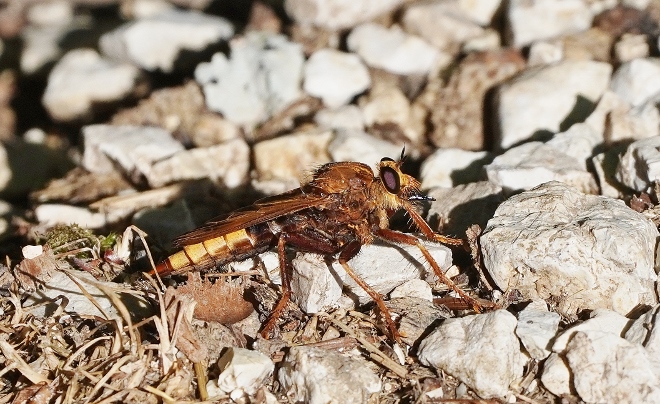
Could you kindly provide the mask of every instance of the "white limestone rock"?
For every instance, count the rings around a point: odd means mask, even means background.
[[[125,62],[129,62],[143,69],[150,71],[159,70],[167,74],[175,71],[177,59],[182,52],[190,52],[201,51],[209,46],[230,38],[235,33],[232,24],[224,18],[213,16],[190,10],[169,9],[160,13],[144,18],[128,22],[112,31],[103,35],[99,42],[100,49],[107,56],[113,59]]]
[[[397,26],[389,28],[373,23],[365,23],[353,29],[346,40],[349,50],[359,54],[369,67],[379,68],[395,74],[406,75],[426,75],[440,66],[444,66],[450,61],[450,57],[442,53],[419,37],[407,34]]]
[[[505,199],[502,192],[502,188],[488,181],[480,181],[457,186],[453,188],[437,188],[429,190],[428,195],[435,199],[431,204],[427,216],[427,223],[437,223],[436,231],[451,236],[464,237],[468,228],[475,224],[479,225],[482,229],[486,227],[487,221],[492,218],[495,211],[499,204]]]
[[[632,343],[639,344],[645,347],[655,362],[660,363],[660,330],[658,330],[657,317],[658,313],[660,310],[660,306],[656,305],[650,309],[636,320],[635,319],[625,333],[625,339]]]
[[[230,394],[238,390],[249,395],[254,395],[257,391],[270,376],[273,372],[274,368],[274,363],[269,357],[258,351],[235,347],[230,347],[227,351],[218,361],[218,367],[222,370],[216,382],[217,386],[221,390]]]
[[[593,155],[594,150],[603,143],[604,139],[603,133],[598,131],[592,126],[587,123],[578,123],[573,125],[565,131],[554,135],[545,144],[561,152],[570,157],[573,157],[580,165],[583,170],[587,170],[587,162]]]
[[[357,55],[326,48],[314,52],[305,63],[303,88],[308,94],[322,99],[323,103],[330,108],[337,108],[349,103],[354,97],[368,89],[372,83],[368,70]]]
[[[566,121],[569,114],[586,116],[587,112],[580,109],[581,99],[595,103],[607,89],[612,68],[610,64],[600,62],[583,60],[566,60],[555,64],[533,67],[522,73],[500,87],[496,96],[498,100],[499,137],[496,141],[498,147],[505,149],[526,140],[540,132],[559,132],[562,126],[572,123]]]
[[[353,304],[362,305],[372,301],[371,297],[350,277],[336,260],[330,262],[330,266],[322,257],[315,254],[302,253],[294,260],[293,265],[296,274],[292,283],[292,291],[295,301],[300,303],[302,309],[309,313],[315,313],[348,301],[340,301],[342,290],[348,290],[347,294]],[[414,246],[377,243],[362,246],[359,254],[348,262],[351,269],[374,290],[383,296],[389,293],[395,288],[413,279],[427,279],[437,281],[432,269],[418,248]],[[442,244],[421,241],[442,270],[446,271],[451,265],[452,254],[450,249]]]
[[[603,308],[611,309],[625,315],[639,304],[657,304],[653,285],[657,276],[654,269],[654,245],[659,234],[654,224],[643,215],[632,210],[621,201],[599,196],[586,195],[563,183],[550,182],[509,198],[499,206],[480,239],[484,265],[499,288],[504,291],[517,289],[525,299],[555,299],[557,312],[565,316],[572,316],[581,310]]]
[[[610,85],[610,89],[618,95],[622,99],[634,107],[638,107],[646,103],[651,100],[656,101],[660,95],[660,59],[656,58],[639,58],[623,64],[614,72]]]
[[[432,289],[428,283],[421,279],[412,279],[405,282],[395,288],[390,294],[390,299],[405,298],[411,298],[422,299],[431,302],[433,301]]]
[[[632,143],[628,146],[625,153],[621,156],[616,172],[616,179],[622,184],[639,192],[647,190],[647,188],[653,186],[653,183],[660,180],[660,135],[655,137],[639,140]]]
[[[513,315],[503,309],[489,313],[458,318],[447,319],[419,344],[418,356],[421,363],[450,374],[472,389],[482,398],[505,397],[509,392],[509,385],[522,377],[525,358],[520,349],[520,344],[514,333],[517,321]]]
[[[84,143],[85,147],[82,162],[83,167],[91,172],[102,173],[109,173],[119,168],[125,172],[133,181],[138,182],[145,176],[149,174],[154,164],[184,150],[183,146],[174,139],[170,133],[159,127],[107,125],[98,124],[86,126],[82,129]]]
[[[590,28],[593,17],[588,2],[581,0],[510,0],[506,12],[506,23],[509,36],[509,43],[514,46],[521,47],[536,41],[585,31]]]
[[[314,169],[321,165],[331,161],[327,149],[332,137],[332,131],[314,132],[304,132],[281,136],[256,143],[253,147],[254,168],[256,173],[256,179],[261,182],[274,181],[289,184],[289,189],[298,187],[300,183],[309,178]]]
[[[52,119],[63,122],[90,120],[94,112],[93,107],[95,103],[112,103],[134,97],[139,93],[137,85],[143,78],[138,68],[126,63],[120,63],[104,59],[94,50],[81,48],[69,52],[61,58],[49,74],[48,83],[43,95],[42,102]]]
[[[343,129],[337,130],[334,137],[328,145],[328,151],[333,161],[349,161],[360,162],[369,165],[375,173],[377,164],[382,158],[387,157],[397,160],[401,153],[403,145],[397,145],[368,134],[363,131]]]
[[[252,127],[267,120],[274,114],[283,110],[301,95],[300,87],[304,61],[302,47],[298,44],[290,42],[286,37],[262,32],[250,31],[245,36],[232,39],[230,43],[231,50],[229,59],[222,53],[215,53],[210,62],[199,64],[195,71],[195,80],[202,85],[208,108],[223,114],[225,118],[237,124]]]
[[[616,335],[595,331],[576,333],[567,347],[566,357],[573,376],[573,384],[578,395],[587,403],[619,402],[634,403],[651,403],[660,401],[660,379],[658,375],[658,365],[651,359],[646,351],[641,345],[631,343]]]
[[[420,176],[423,190],[438,187],[451,187],[476,181],[482,177],[483,167],[492,161],[492,155],[486,151],[471,151],[454,148],[442,148],[437,150],[423,161]]]
[[[40,204],[34,209],[34,213],[38,222],[47,226],[53,226],[57,224],[77,224],[84,228],[95,229],[100,229],[106,226],[112,219],[108,217],[105,213],[92,211],[85,207],[62,204]]]
[[[531,44],[528,57],[528,65],[529,67],[541,65],[546,65],[559,62],[564,58],[564,47],[562,41],[538,41]]]
[[[591,173],[586,170],[585,163],[560,151],[546,143],[536,142],[529,142],[510,149],[502,155],[496,157],[490,164],[485,167],[486,174],[489,181],[501,187],[508,193],[519,190],[527,190],[550,181],[559,181],[575,187],[584,193],[595,193],[597,189],[595,181]]]
[[[593,332],[591,331],[606,333],[618,336],[623,336],[624,330],[630,326],[631,320],[616,312],[608,309],[596,309],[590,314],[590,318],[574,326],[569,328],[556,337],[552,346],[552,351],[560,354],[564,354],[571,339],[579,332]]]
[[[614,46],[614,56],[619,63],[624,63],[640,58],[645,58],[649,56],[649,46],[646,35],[640,34],[624,34]]]
[[[367,403],[371,394],[379,392],[381,388],[380,378],[373,372],[365,361],[358,357],[344,355],[331,350],[299,346],[291,348],[282,363],[277,376],[288,398],[293,402],[303,402],[311,404],[342,403]]]
[[[482,36],[485,30],[479,23],[470,20],[461,6],[463,2],[455,0],[448,1],[438,1],[413,3],[405,9],[402,20],[405,30],[411,34],[418,35],[440,50],[449,50],[453,47],[457,48],[464,42]],[[497,5],[498,2],[490,1],[481,1],[486,6]]]
[[[547,304],[543,301],[533,301],[524,309],[518,313],[518,321],[516,329],[516,334],[531,357],[538,360],[544,359],[550,355],[550,343],[555,338],[560,320],[559,314],[548,311]]]
[[[335,109],[323,109],[316,113],[314,117],[314,121],[322,130],[345,129],[358,131],[362,131],[364,128],[364,118],[362,112],[358,106],[354,105],[348,105]]]
[[[557,353],[551,353],[545,360],[543,363],[543,372],[541,375],[541,381],[544,387],[557,396],[570,395],[572,394],[571,373],[565,358]]]
[[[363,22],[371,20],[380,15],[390,12],[405,2],[402,0],[364,0],[360,1],[346,0],[285,0],[284,6],[287,13],[293,20],[302,25],[314,25],[329,30],[336,31],[352,27]]]
[[[208,147],[203,147],[180,151],[165,159],[154,163],[146,175],[147,180],[152,188],[156,188],[178,181],[208,178],[214,182],[228,188],[234,188],[248,182],[248,177],[250,166],[250,148],[243,139],[235,139],[224,143]]]

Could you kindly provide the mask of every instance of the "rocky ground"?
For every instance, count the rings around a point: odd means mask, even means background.
[[[293,0],[264,2],[193,0],[0,1],[0,250],[7,258],[0,268],[0,403],[101,402],[371,403],[472,401],[544,403],[660,402],[660,343],[656,251],[658,238],[660,179],[660,0]],[[435,198],[423,215],[436,232],[465,239],[465,249],[424,241],[424,245],[450,278],[485,307],[478,314],[439,280],[417,248],[377,242],[366,246],[349,264],[370,286],[384,296],[402,337],[396,344],[371,299],[332,258],[291,251],[293,298],[269,340],[258,333],[279,298],[279,261],[274,251],[206,273],[157,280],[141,273],[173,250],[171,240],[213,217],[299,186],[318,165],[334,161],[361,161],[375,168],[382,157],[398,158],[404,145],[408,157],[402,169],[420,179],[423,191]],[[391,227],[410,232],[405,217],[395,216]]]

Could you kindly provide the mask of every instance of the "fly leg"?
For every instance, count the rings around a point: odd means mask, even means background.
[[[282,296],[276,306],[271,313],[266,324],[261,330],[261,334],[264,338],[268,338],[277,321],[278,320],[291,297],[290,278],[286,257],[285,247],[286,241],[286,234],[280,234],[278,240],[278,254],[282,287]]]
[[[338,260],[346,272],[375,302],[379,308],[383,316],[392,337],[397,343],[401,343],[401,337],[388,309],[385,304],[381,295],[372,288],[363,280],[359,276],[348,264],[348,261],[352,258],[357,255],[362,245],[357,241],[353,241],[345,246],[340,252]]]
[[[283,231],[278,238],[278,254],[281,278],[282,280],[282,297],[270,315],[265,325],[261,330],[261,334],[264,338],[268,337],[275,326],[291,297],[291,275],[286,258],[285,246],[287,245],[298,248],[300,250],[326,255],[335,255],[338,249],[336,245],[326,237],[317,232],[312,229],[305,229],[297,232],[292,232]]]
[[[469,296],[451,280],[446,276],[430,253],[417,237],[388,229],[379,229],[376,233],[378,237],[391,242],[417,246],[433,269],[435,273],[442,282],[458,294],[460,298],[473,307],[476,312],[481,312],[482,306],[474,299]]]
[[[403,206],[417,227],[424,235],[427,239],[449,245],[461,246],[465,244],[463,240],[449,237],[439,234],[433,231],[424,219],[410,206]],[[410,242],[405,244],[411,244]]]

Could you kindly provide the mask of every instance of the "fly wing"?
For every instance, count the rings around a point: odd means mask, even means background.
[[[235,211],[207,222],[199,227],[174,239],[172,243],[173,247],[179,248],[184,246],[198,243],[221,236],[284,216],[307,208],[316,207],[326,202],[325,198],[315,195],[303,193],[299,188],[289,192],[259,200],[252,205]]]

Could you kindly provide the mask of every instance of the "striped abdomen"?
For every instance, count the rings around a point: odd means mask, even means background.
[[[204,270],[211,269],[219,265],[234,261],[238,261],[255,256],[269,249],[274,245],[276,238],[269,229],[266,223],[256,225],[197,243],[184,246],[182,250],[170,256],[156,266],[156,272],[163,276],[182,273],[192,270]]]

